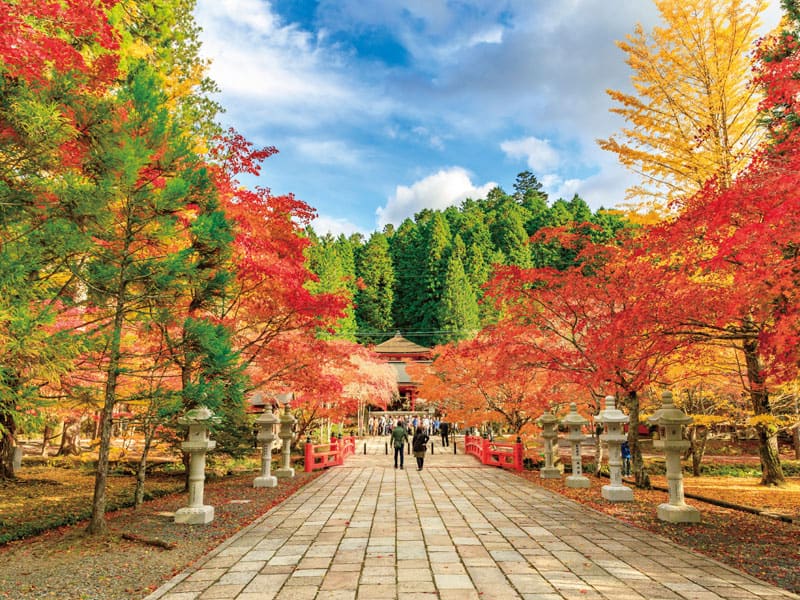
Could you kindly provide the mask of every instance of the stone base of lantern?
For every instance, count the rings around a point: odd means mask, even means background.
[[[292,478],[295,476],[295,472],[294,468],[282,468],[278,469],[273,473],[279,478]]]
[[[262,476],[254,478],[253,488],[269,488],[277,486],[277,478],[274,476]]]
[[[686,504],[678,506],[665,503],[658,506],[657,511],[657,515],[660,520],[672,523],[696,523],[701,521],[701,516],[698,510]]]
[[[607,485],[602,487],[601,492],[602,497],[607,500],[613,502],[629,502],[634,500],[633,491],[632,489],[624,486]]]
[[[588,478],[584,476],[574,475],[566,477],[566,486],[570,488],[590,488],[590,482]]]
[[[213,521],[215,510],[213,506],[207,505],[197,507],[185,507],[177,510],[174,517],[174,523],[195,525],[198,524],[207,524]]]
[[[561,477],[562,473],[558,468],[554,467],[543,467],[540,471],[540,478],[547,479],[557,479]]]

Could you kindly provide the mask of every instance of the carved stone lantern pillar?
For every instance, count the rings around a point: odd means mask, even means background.
[[[587,488],[591,486],[588,478],[582,475],[581,448],[581,444],[586,438],[582,432],[582,427],[588,424],[588,420],[581,416],[577,411],[576,404],[571,402],[569,413],[562,420],[562,424],[568,428],[568,433],[566,439],[570,442],[571,448],[571,452],[572,474],[566,478],[566,486],[573,488]]]
[[[255,423],[258,428],[257,440],[261,443],[262,450],[261,469],[260,475],[254,479],[253,487],[257,488],[277,486],[277,477],[270,475],[272,448],[273,443],[276,438],[274,427],[279,421],[271,411],[266,411],[256,419]]]
[[[558,438],[557,427],[558,421],[557,417],[548,411],[543,414],[537,421],[542,428],[542,437],[544,441],[544,447],[545,465],[540,471],[540,478],[560,478],[561,474],[560,470],[554,466],[554,447],[553,442]]]
[[[601,411],[596,420],[606,426],[606,432],[600,435],[601,441],[605,441],[608,446],[608,460],[610,475],[610,484],[603,486],[601,491],[603,498],[613,502],[633,501],[633,491],[622,484],[621,468],[622,464],[621,451],[621,444],[628,438],[623,430],[622,425],[629,422],[629,417],[616,408],[614,396],[605,396],[605,408]]]
[[[277,394],[278,403],[283,406],[283,412],[280,416],[280,430],[278,436],[282,441],[282,466],[274,474],[280,478],[294,478],[295,472],[291,465],[291,441],[293,437],[293,427],[296,421],[290,410],[290,406],[293,395],[292,393]]]
[[[647,420],[665,430],[662,441],[653,442],[655,447],[664,449],[666,457],[666,478],[668,483],[669,497],[669,502],[658,506],[657,515],[660,520],[675,523],[689,523],[700,522],[701,518],[698,510],[686,504],[684,500],[683,477],[680,459],[683,452],[689,447],[690,442],[683,439],[682,433],[683,427],[693,421],[692,417],[688,416],[680,409],[674,405],[673,396],[669,390],[662,393],[662,407]]]
[[[202,406],[188,411],[185,416],[178,419],[179,424],[188,425],[189,430],[187,439],[181,446],[184,452],[189,453],[189,506],[177,510],[174,517],[174,523],[197,524],[206,524],[214,520],[214,506],[203,505],[206,453],[216,447],[216,442],[209,439],[209,426],[219,421],[208,408]]]

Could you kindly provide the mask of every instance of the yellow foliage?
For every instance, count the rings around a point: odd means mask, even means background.
[[[767,430],[776,430],[789,425],[790,421],[788,417],[783,415],[761,414],[759,415],[753,415],[748,418],[746,422],[747,426],[752,427],[763,428]]]
[[[693,194],[714,176],[724,187],[746,165],[761,136],[756,122],[759,91],[750,84],[750,54],[757,36],[760,15],[769,3],[765,0],[655,0],[666,27],[655,27],[649,35],[638,24],[633,34],[617,44],[627,54],[635,95],[613,90],[606,91],[618,106],[610,110],[622,116],[628,124],[619,135],[597,141],[602,148],[616,153],[621,163],[642,176],[642,184],[628,190],[628,199],[643,200],[646,213],[663,213],[670,203]]]

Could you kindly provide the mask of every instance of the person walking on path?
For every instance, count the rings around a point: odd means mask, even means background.
[[[442,421],[439,425],[439,430],[441,435],[442,443],[442,447],[449,447],[449,422]]]
[[[423,426],[418,426],[414,434],[412,442],[412,448],[417,464],[417,470],[421,471],[423,468],[424,459],[427,448],[427,444],[429,440],[429,437]]]
[[[392,429],[391,436],[391,441],[394,448],[394,468],[398,469],[398,456],[399,458],[399,467],[402,471],[404,467],[404,453],[405,447],[408,437],[408,433],[405,427],[402,419],[398,419],[396,426]]]

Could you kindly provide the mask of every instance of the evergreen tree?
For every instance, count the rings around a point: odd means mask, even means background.
[[[351,240],[342,235],[335,238],[329,234],[321,238],[317,237],[313,230],[309,229],[308,234],[312,242],[307,251],[308,268],[319,280],[306,284],[307,289],[314,294],[345,292],[349,298],[354,298],[357,289],[356,280],[355,252]],[[355,335],[358,328],[354,309],[352,302],[345,310],[345,316],[339,320],[335,329],[335,336],[346,339],[355,340]],[[321,332],[322,337],[327,337],[325,333]]]
[[[499,205],[492,227],[492,237],[498,250],[502,252],[505,258],[505,263],[527,268],[531,266],[531,257],[529,245],[529,235],[525,228],[525,209],[508,199]]]
[[[445,275],[441,297],[438,307],[438,323],[441,333],[432,337],[431,344],[441,344],[473,337],[478,331],[480,324],[478,306],[475,294],[464,269],[463,261],[466,251],[460,237],[456,234],[452,248],[446,261]]]
[[[447,222],[440,212],[435,212],[423,227],[422,232],[422,241],[425,254],[425,268],[419,289],[419,294],[415,307],[419,329],[434,336],[442,329],[439,319],[441,313],[439,308],[444,290],[447,267],[447,259],[449,254],[451,242],[450,230]],[[428,345],[431,343],[430,339],[424,342]]]
[[[420,330],[418,319],[417,302],[419,294],[419,289],[425,273],[425,265],[423,249],[418,226],[410,219],[406,219],[399,227],[391,238],[390,249],[395,275],[394,300],[392,309],[395,328],[405,333],[412,330]]]
[[[355,301],[356,305],[355,313],[360,332],[378,333],[377,337],[371,335],[365,339],[378,343],[391,336],[379,334],[393,331],[394,325],[392,314],[395,277],[387,237],[380,233],[374,233],[358,254],[358,274],[364,286],[356,293]]]

